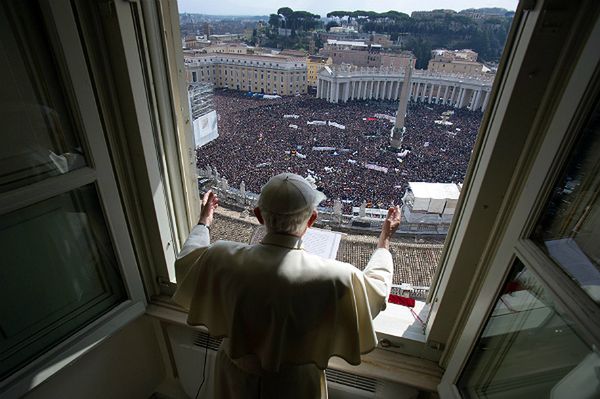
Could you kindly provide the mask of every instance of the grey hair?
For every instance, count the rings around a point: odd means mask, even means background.
[[[259,207],[266,228],[268,232],[273,233],[299,235],[302,233],[311,215],[315,208],[313,207],[309,207],[297,212],[290,214],[281,214],[273,213],[260,209],[260,204]]]

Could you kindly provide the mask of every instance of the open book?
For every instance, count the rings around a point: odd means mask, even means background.
[[[310,228],[303,237],[303,241],[302,243],[305,250],[310,253],[315,254],[328,259],[335,259],[337,255],[338,250],[342,235],[342,233],[315,228]],[[266,234],[266,230],[264,226],[261,225],[256,227],[250,240],[250,244],[254,244],[259,243]]]

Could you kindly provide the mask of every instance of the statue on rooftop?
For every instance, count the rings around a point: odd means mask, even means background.
[[[366,200],[363,200],[359,209],[359,217],[361,218],[365,218],[366,216]]]

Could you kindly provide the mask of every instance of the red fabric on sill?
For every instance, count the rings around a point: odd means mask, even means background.
[[[415,299],[402,296],[393,294],[390,294],[388,300],[389,303],[397,304],[411,308],[415,308]]]

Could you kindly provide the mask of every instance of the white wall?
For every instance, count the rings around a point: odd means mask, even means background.
[[[142,316],[129,324],[99,346],[58,373],[23,397],[29,399],[69,398],[104,399],[124,399],[149,398],[165,377],[165,370],[156,336],[150,318],[146,316]]]

